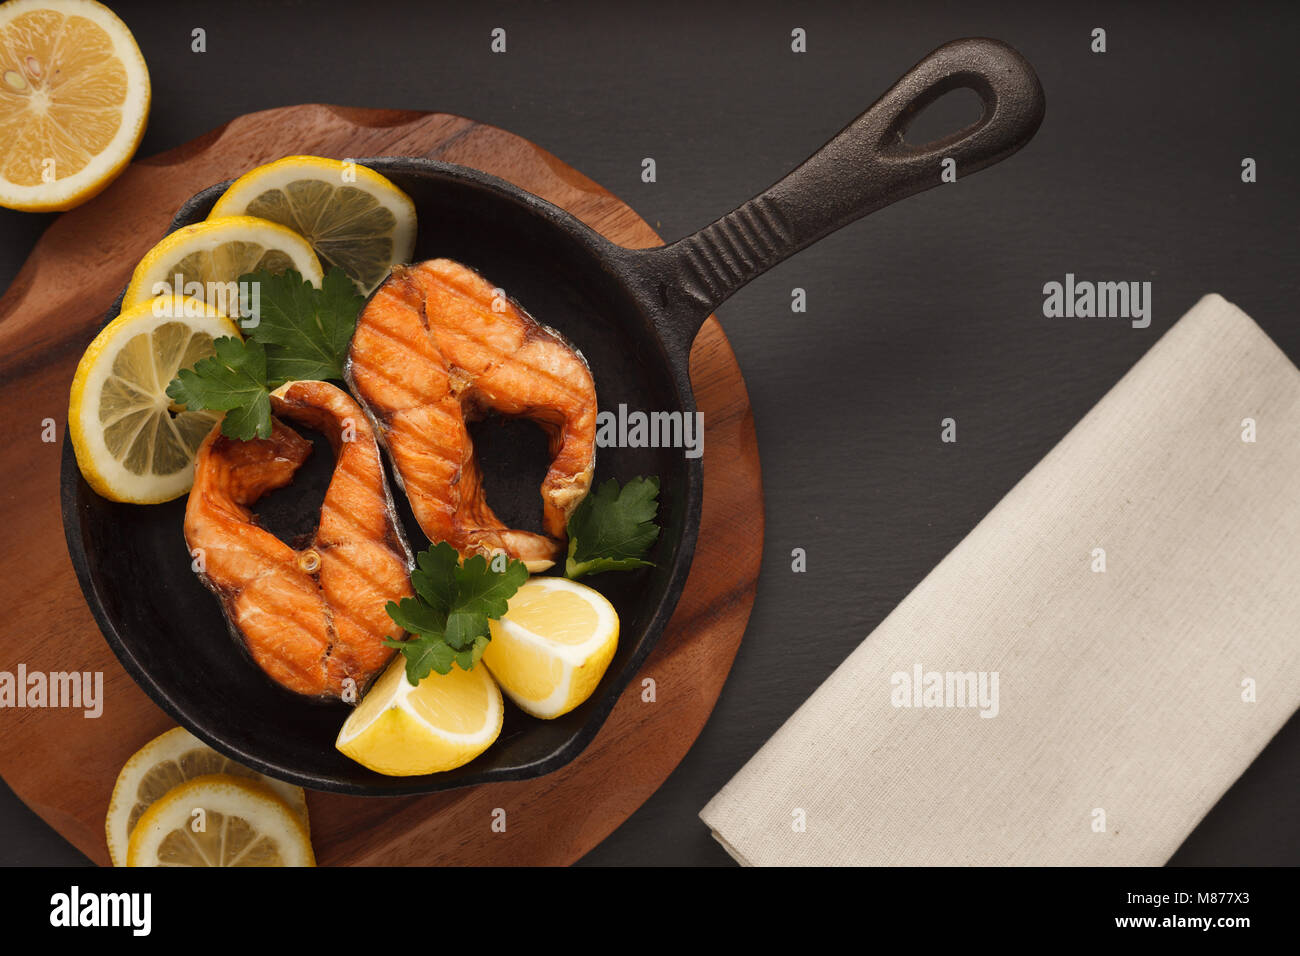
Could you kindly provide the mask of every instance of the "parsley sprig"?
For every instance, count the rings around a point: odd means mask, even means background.
[[[364,300],[345,271],[331,267],[318,290],[293,269],[276,275],[264,270],[242,276],[240,282],[258,284],[259,302],[255,325],[247,329],[247,338],[224,337],[213,340],[216,353],[179,372],[167,388],[168,397],[192,410],[205,409],[225,411],[221,433],[234,439],[268,438],[272,432],[269,393],[286,382],[297,380],[341,380],[349,344]]]
[[[386,645],[394,647],[406,658],[405,667],[408,682],[415,686],[432,671],[447,675],[454,664],[467,671],[476,665],[491,638],[489,619],[498,619],[507,612],[508,601],[529,576],[526,566],[520,561],[496,557],[491,564],[480,554],[460,562],[458,553],[449,543],[441,542],[417,555],[417,567],[409,575],[415,596],[385,605],[389,617],[412,636],[404,641],[385,639]]]
[[[617,479],[611,478],[586,497],[571,516],[568,523],[569,548],[565,568],[566,578],[575,579],[588,574],[653,566],[644,556],[659,537],[660,529],[654,522],[658,509],[659,478],[655,477],[638,477],[630,480],[620,489]]]

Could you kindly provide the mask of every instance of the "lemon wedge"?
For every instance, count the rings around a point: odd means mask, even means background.
[[[302,788],[262,775],[214,751],[184,728],[177,727],[157,737],[138,750],[125,764],[119,774],[112,794],[106,819],[106,838],[113,866],[126,866],[129,838],[141,816],[156,802],[177,786],[200,776],[217,773],[254,780],[267,786],[287,803],[304,826],[308,826],[308,809]]]
[[[0,143],[0,205],[25,211],[56,211],[72,208],[103,190],[128,163],[143,134],[150,103],[150,83],[146,64],[127,26],[106,7],[92,0],[14,0],[0,7]]]
[[[166,866],[210,867],[234,867],[315,866],[314,855],[306,827],[286,802],[267,786],[246,778],[220,773],[198,776],[167,791],[142,814],[129,839],[126,865],[133,867]]]
[[[336,741],[336,747],[347,756],[374,771],[391,776],[419,775],[454,769],[476,758],[498,738],[503,721],[504,709],[500,691],[485,668],[479,665],[467,672],[454,665],[446,676],[433,671],[414,688],[405,676],[405,658],[399,655],[380,677],[345,722]]]
[[[233,322],[194,299],[159,297],[126,310],[102,329],[81,357],[71,386],[68,430],[82,475],[97,493],[113,501],[147,504],[163,502],[185,494],[192,485],[195,452],[220,417],[220,411],[193,411],[174,407],[165,390],[178,371],[215,352],[214,338],[240,335]]]
[[[123,300],[123,307],[127,308],[158,295],[184,295],[207,302],[223,314],[233,316],[239,315],[237,281],[242,274],[264,269],[276,274],[292,268],[318,288],[322,279],[321,267],[309,244],[298,234],[278,224],[249,216],[232,216],[204,221],[177,229],[160,240],[141,260],[134,271]]]
[[[365,294],[373,290],[396,264],[411,261],[416,233],[416,210],[410,198],[383,175],[357,163],[312,156],[290,156],[251,170],[233,183],[215,204],[210,217],[250,215],[280,223],[308,239],[323,265],[341,267]]]
[[[525,582],[509,600],[508,612],[499,620],[489,621],[492,636],[482,658],[505,693],[526,712],[540,718],[555,718],[571,711],[591,696],[613,657],[618,644],[619,622],[615,609],[598,591],[562,577],[534,577]]]

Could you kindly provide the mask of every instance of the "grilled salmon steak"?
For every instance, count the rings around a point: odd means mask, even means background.
[[[201,560],[200,577],[219,599],[231,627],[257,663],[275,681],[298,694],[341,698],[350,678],[358,695],[394,653],[382,640],[405,634],[386,614],[385,604],[410,595],[411,555],[396,517],[373,431],[359,405],[342,390],[321,381],[295,381],[272,392],[273,430],[270,439],[236,440],[223,436],[216,425],[197,452],[194,484],[187,505],[183,531],[192,553]],[[250,507],[267,492],[288,485],[313,446],[280,419],[291,419],[327,435],[337,458],[314,535],[305,547],[294,549],[258,525]]]
[[[590,489],[594,467],[597,406],[593,377],[582,355],[553,330],[540,324],[474,270],[450,260],[439,259],[394,268],[360,313],[347,364],[348,383],[370,413],[419,524],[432,542],[448,541],[464,557],[504,553],[527,564],[530,571],[545,570],[564,553],[568,518]],[[506,527],[488,505],[467,424],[489,412],[534,420],[547,432],[551,463],[541,486],[543,535]]]

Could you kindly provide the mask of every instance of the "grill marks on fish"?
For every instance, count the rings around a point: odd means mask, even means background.
[[[271,678],[292,691],[311,696],[340,697],[349,677],[360,691],[393,655],[382,639],[404,635],[386,614],[385,603],[412,595],[408,574],[413,562],[395,513],[373,431],[361,408],[342,390],[323,382],[291,382],[272,393],[273,429],[271,438],[240,441],[224,437],[217,425],[198,449],[194,485],[187,504],[184,529],[190,549],[203,549],[203,582],[216,593],[233,631],[241,638],[254,660]],[[291,419],[327,435],[337,458],[315,532],[302,548],[292,548],[259,525],[250,507],[266,493],[289,484],[313,446],[280,419]]]
[[[543,570],[563,554],[568,518],[590,489],[595,457],[596,397],[591,372],[582,356],[556,332],[540,324],[473,270],[450,260],[438,259],[407,267],[396,267],[363,308],[351,345],[347,369],[348,382],[372,416],[419,524],[432,541],[448,541],[464,556],[503,552],[528,564],[531,571]],[[543,535],[506,527],[485,501],[482,476],[466,425],[490,412],[534,420],[547,434],[551,464],[541,486]]]

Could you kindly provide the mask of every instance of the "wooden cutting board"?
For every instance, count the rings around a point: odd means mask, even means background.
[[[173,724],[120,667],[86,607],[65,549],[59,504],[59,468],[70,381],[77,362],[139,258],[162,236],[176,208],[194,192],[291,152],[342,158],[387,155],[424,156],[483,169],[557,204],[616,242],[633,248],[662,244],[650,226],[621,201],[538,146],[502,130],[452,115],[303,105],[245,115],[179,148],[132,164],[104,194],[53,222],[0,302],[0,415],[9,439],[0,446],[0,525],[6,529],[6,545],[0,553],[0,671],[103,671],[105,704],[102,717],[87,720],[78,709],[0,709],[0,774],[30,807],[95,862],[109,862],[102,827],[116,772],[138,747]],[[764,519],[757,444],[745,385],[721,326],[711,318],[700,332],[691,354],[691,375],[707,432],[703,518],[693,569],[668,630],[594,742],[577,760],[547,777],[409,798],[360,798],[310,792],[313,840],[320,865],[570,864],[596,845],[648,798],[674,769],[704,726],[729,671],[753,603],[762,547]],[[495,809],[506,810],[506,832],[491,829]],[[655,701],[641,699],[644,677],[655,680]],[[44,419],[56,422],[56,441],[42,441]]]

